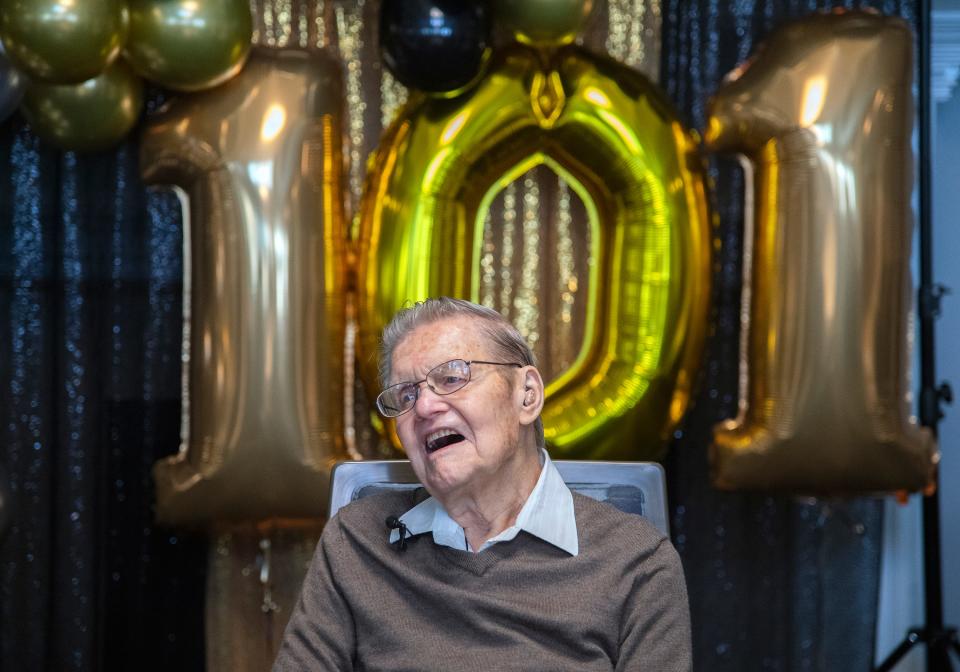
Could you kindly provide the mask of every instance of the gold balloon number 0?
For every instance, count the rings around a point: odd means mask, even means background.
[[[584,344],[573,366],[548,386],[543,419],[548,442],[558,456],[600,459],[659,458],[669,436],[687,406],[706,331],[709,272],[709,228],[703,175],[695,138],[684,129],[662,94],[635,70],[572,46],[557,49],[546,66],[533,49],[516,45],[496,55],[486,76],[473,88],[451,100],[424,97],[408,105],[384,137],[372,162],[362,206],[359,260],[359,342],[362,373],[371,390],[376,388],[375,354],[380,330],[395,312],[409,302],[440,294],[478,299],[477,273],[485,208],[499,190],[535,165],[547,164],[571,184],[590,209],[595,259]]]
[[[753,234],[745,237],[753,267],[744,284],[750,312],[741,365],[745,374],[741,416],[716,427],[712,458],[715,482],[722,487],[816,493],[867,492],[922,489],[930,480],[936,452],[932,436],[911,419],[908,394],[910,289],[909,254],[912,232],[911,208],[912,40],[910,29],[903,21],[871,13],[816,15],[789,25],[769,38],[766,50],[720,89],[712,102],[707,141],[713,151],[745,154],[755,173]]]

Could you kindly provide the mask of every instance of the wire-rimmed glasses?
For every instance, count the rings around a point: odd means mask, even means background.
[[[471,364],[483,364],[501,366],[509,366],[521,368],[523,364],[474,360],[452,359],[431,369],[422,380],[398,383],[388,387],[379,394],[376,400],[377,409],[385,417],[392,418],[403,414],[413,408],[419,396],[421,385],[424,381],[434,393],[440,395],[449,395],[463,388],[471,379]]]

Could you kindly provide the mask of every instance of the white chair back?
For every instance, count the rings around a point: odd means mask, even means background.
[[[555,460],[554,464],[570,489],[597,500],[606,502],[625,512],[642,515],[665,534],[669,535],[665,478],[663,468],[658,463],[638,462],[612,462]],[[343,506],[355,500],[385,490],[410,489],[421,487],[408,460],[380,460],[372,461],[340,462],[332,471],[329,516],[333,516]]]

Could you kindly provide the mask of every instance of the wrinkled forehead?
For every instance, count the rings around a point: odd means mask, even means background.
[[[391,360],[390,382],[396,382],[423,378],[428,371],[442,363],[455,359],[488,359],[491,355],[493,346],[483,319],[467,316],[459,316],[454,318],[447,318],[418,326],[398,342],[392,353]]]

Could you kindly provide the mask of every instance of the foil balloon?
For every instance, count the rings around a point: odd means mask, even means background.
[[[543,421],[554,455],[573,458],[640,459],[661,456],[667,438],[686,409],[706,330],[710,258],[709,229],[704,180],[697,139],[685,130],[660,91],[639,73],[619,63],[572,46],[560,48],[544,66],[538,51],[517,44],[495,55],[488,74],[456,99],[413,98],[384,136],[372,161],[362,201],[359,248],[359,360],[368,390],[376,392],[375,353],[380,330],[395,311],[408,302],[442,294],[478,300],[484,214],[491,200],[511,181],[537,165],[546,164],[570,183],[590,209],[594,263],[584,343],[574,364],[548,385]]]
[[[537,45],[562,44],[571,43],[588,19],[595,5],[594,0],[496,0],[494,7],[496,21],[511,31],[518,40],[524,43]]]
[[[107,149],[121,141],[138,121],[144,100],[143,82],[123,60],[113,62],[101,75],[80,84],[60,85],[31,82],[28,86],[23,99],[21,110],[33,129],[40,137],[62,149],[81,151],[94,151]]]
[[[830,494],[922,489],[930,481],[935,455],[934,438],[911,418],[909,398],[911,287],[910,275],[912,159],[911,151],[913,47],[910,27],[902,20],[863,13],[817,15],[788,25],[772,36],[757,56],[729,78],[711,102],[707,140],[714,151],[744,154],[755,170],[754,218],[744,239],[753,243],[744,255],[753,260],[744,289],[748,315],[741,370],[745,371],[740,416],[716,427],[712,456],[715,482],[719,487]]]
[[[126,4],[121,0],[1,0],[0,5],[0,36],[11,60],[32,79],[49,83],[70,84],[78,83],[97,77],[117,56],[126,38],[127,30]]]
[[[492,26],[487,5],[483,2],[464,3],[459,0],[383,0],[380,7],[380,45],[384,63],[397,80],[409,87],[435,93],[455,92],[477,78],[491,52]]]
[[[253,23],[249,2],[245,0],[129,0],[130,34],[124,51],[126,58],[142,76],[165,87],[181,91],[195,91],[214,87],[228,80],[240,71],[250,51]]]
[[[345,333],[345,226],[342,205],[341,149],[342,85],[338,65],[325,55],[289,50],[255,52],[241,74],[218,89],[177,99],[148,122],[142,141],[141,170],[146,183],[180,186],[189,199],[189,314],[188,417],[180,453],[155,464],[158,520],[168,523],[203,524],[218,521],[253,521],[271,518],[305,518],[325,515],[330,466],[343,456],[343,345]]]
[[[0,123],[6,120],[17,108],[20,104],[27,84],[27,79],[11,62],[7,56],[1,43],[0,45]]]

